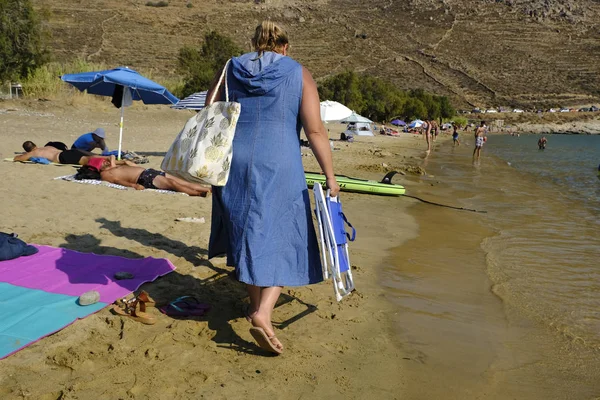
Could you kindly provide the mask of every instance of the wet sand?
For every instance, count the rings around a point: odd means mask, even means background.
[[[17,233],[26,242],[62,247],[79,251],[133,257],[163,257],[172,261],[178,270],[143,286],[160,304],[184,295],[194,295],[213,307],[204,318],[174,319],[151,310],[159,321],[150,327],[102,310],[0,361],[0,398],[72,399],[79,398],[367,398],[401,398],[404,382],[403,352],[392,322],[396,307],[388,301],[378,279],[387,250],[417,235],[418,226],[406,210],[415,200],[343,193],[344,209],[359,233],[350,250],[357,291],[340,303],[335,302],[330,282],[301,288],[286,288],[274,315],[278,335],[286,347],[285,354],[274,359],[255,346],[241,312],[246,296],[244,287],[230,277],[231,271],[222,259],[207,260],[206,253],[209,231],[210,199],[106,188],[53,180],[57,176],[75,173],[75,167],[0,162],[0,171],[4,180],[1,191],[0,230]],[[71,144],[78,135],[100,126],[106,129],[109,147],[117,148],[119,111],[105,101],[62,106],[53,102],[12,102],[0,111],[0,151],[2,158],[14,156],[26,139],[42,145],[51,140]],[[398,138],[384,137],[360,138],[353,144],[335,142],[334,158],[337,172],[364,178],[381,178],[386,165],[409,169],[418,163],[423,145],[421,138],[408,135]],[[157,168],[172,140],[192,113],[135,105],[125,111],[124,148],[150,157],[149,167]],[[175,222],[178,217],[205,217],[206,224]],[[306,170],[317,170],[315,157],[305,156]],[[328,126],[335,136],[342,126]],[[399,183],[411,177],[398,175]]]

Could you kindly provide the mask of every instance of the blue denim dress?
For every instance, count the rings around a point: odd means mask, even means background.
[[[241,282],[262,287],[279,286],[300,286],[319,282],[323,280],[319,249],[313,224],[309,195],[303,169],[299,140],[301,125],[299,114],[303,82],[301,65],[290,58],[273,52],[266,52],[260,57],[253,52],[232,59],[228,70],[229,100],[241,103],[241,110],[233,143],[233,155],[229,179],[225,187],[213,187],[211,233],[209,247],[209,257],[226,254],[228,264],[236,268],[237,277]]]

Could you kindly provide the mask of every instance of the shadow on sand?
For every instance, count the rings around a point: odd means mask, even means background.
[[[198,246],[188,245],[180,241],[171,239],[160,233],[153,233],[144,229],[123,227],[119,221],[112,221],[105,218],[96,219],[100,227],[109,231],[115,236],[135,241],[144,246],[168,252],[177,257],[182,257],[195,267],[207,267],[215,273],[203,279],[174,271],[149,283],[144,284],[141,288],[150,294],[156,301],[158,306],[167,304],[177,298],[185,295],[194,296],[200,301],[211,305],[211,310],[203,316],[181,317],[163,317],[168,318],[207,321],[209,329],[216,332],[212,340],[220,346],[251,354],[270,355],[254,344],[239,337],[232,328],[230,321],[245,317],[243,311],[247,294],[245,286],[236,280],[232,269],[217,267],[207,259],[208,250]],[[124,249],[102,246],[100,240],[91,234],[69,235],[65,237],[66,243],[59,246],[81,252],[119,256],[129,258],[143,258],[140,254]],[[281,323],[274,322],[275,327],[281,329],[317,310],[316,306],[306,303],[294,296],[282,294],[277,304],[279,306],[295,301],[305,307],[303,311]]]

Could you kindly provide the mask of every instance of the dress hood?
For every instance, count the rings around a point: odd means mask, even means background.
[[[292,70],[298,66],[299,64],[290,58],[274,52],[265,52],[259,57],[257,52],[252,52],[231,59],[231,71],[233,75],[249,93],[256,95],[262,95],[274,89],[286,80],[291,74]]]

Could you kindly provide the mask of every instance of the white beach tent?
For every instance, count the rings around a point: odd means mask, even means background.
[[[327,122],[340,121],[348,117],[352,114],[352,110],[342,104],[338,102],[328,100],[320,103],[320,113],[322,122]]]
[[[352,136],[356,135],[363,136],[374,136],[374,134],[370,123],[360,122],[353,122],[348,124],[347,129],[343,132],[347,135],[351,135]]]
[[[344,133],[347,135],[372,136],[374,136],[371,126],[372,121],[354,112],[350,116],[346,118],[341,122],[348,123],[347,129]]]

